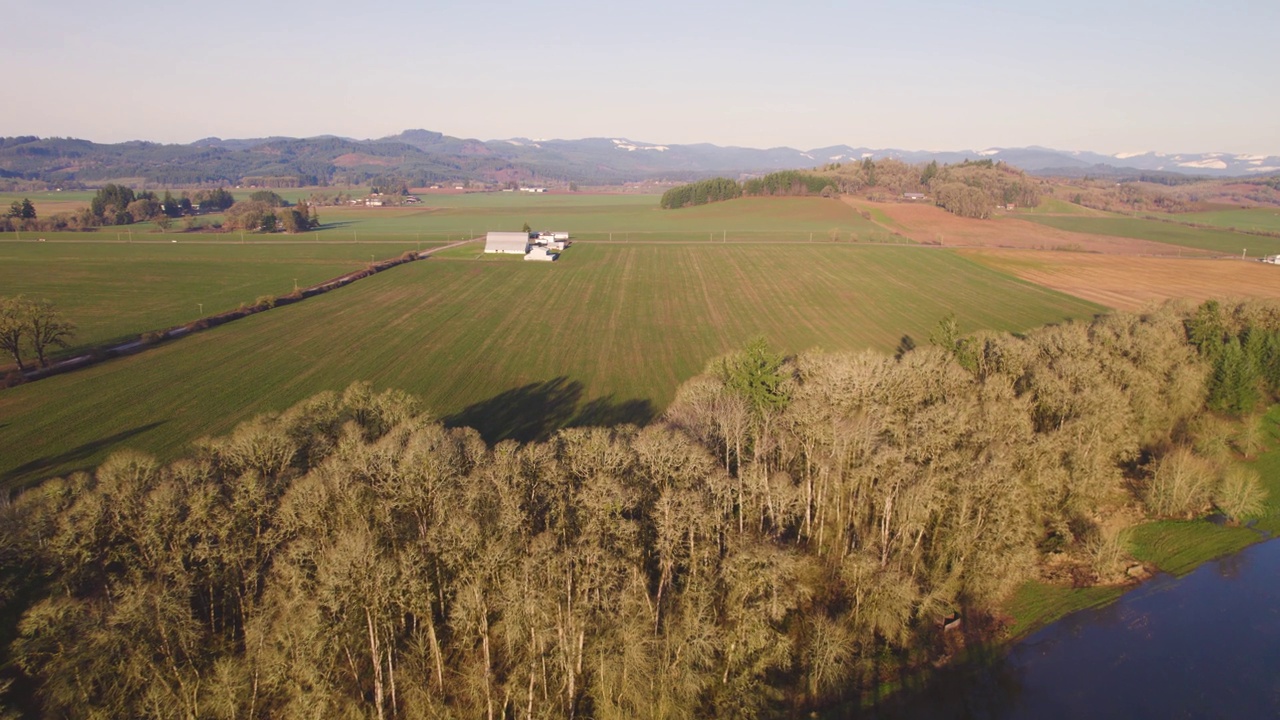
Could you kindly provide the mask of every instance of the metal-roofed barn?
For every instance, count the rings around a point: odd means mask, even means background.
[[[511,253],[524,255],[528,252],[530,241],[529,232],[488,232],[486,238],[485,253]]]

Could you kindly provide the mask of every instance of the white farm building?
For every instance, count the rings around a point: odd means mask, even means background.
[[[546,247],[539,246],[535,246],[523,257],[527,261],[553,261],[557,259],[557,255],[549,253]]]
[[[508,253],[525,255],[529,251],[530,239],[528,232],[488,232],[486,238],[485,253]]]

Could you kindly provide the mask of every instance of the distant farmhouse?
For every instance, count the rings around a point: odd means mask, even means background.
[[[536,233],[520,232],[488,232],[486,236],[485,253],[519,254],[524,255],[525,260],[540,261],[555,261],[559,256],[550,250],[562,250],[566,247],[569,234],[561,231]]]

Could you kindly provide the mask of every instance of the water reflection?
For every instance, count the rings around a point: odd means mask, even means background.
[[[890,698],[871,710],[849,715],[889,720],[920,717],[962,719],[1280,717],[1280,541],[1269,541],[1203,566],[1183,578],[1158,577],[1109,606],[1074,614],[1030,636],[1003,655],[980,657],[962,667],[946,669],[928,678],[927,687]]]

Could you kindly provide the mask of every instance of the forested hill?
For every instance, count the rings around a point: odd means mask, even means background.
[[[839,145],[806,151],[783,147],[768,149],[725,147],[708,144],[660,145],[615,138],[568,140],[513,139],[484,141],[452,137],[425,130],[408,130],[398,135],[366,141],[325,135],[304,139],[281,137],[228,140],[208,138],[188,144],[161,144],[141,140],[107,145],[76,138],[0,137],[0,182],[28,181],[68,186],[99,185],[111,180],[177,186],[253,183],[277,186],[355,183],[390,174],[420,183],[476,181],[487,182],[571,182],[609,184],[650,179],[693,180],[719,175],[733,176],[812,167],[828,163],[890,158],[906,162],[952,164],[984,158],[1043,174],[1083,174],[1124,177],[1156,172],[1222,176],[1257,176],[1280,169],[1280,157],[1215,153],[1183,155],[1144,154],[1112,156],[1034,148],[1003,148],[949,152],[924,152]]]

